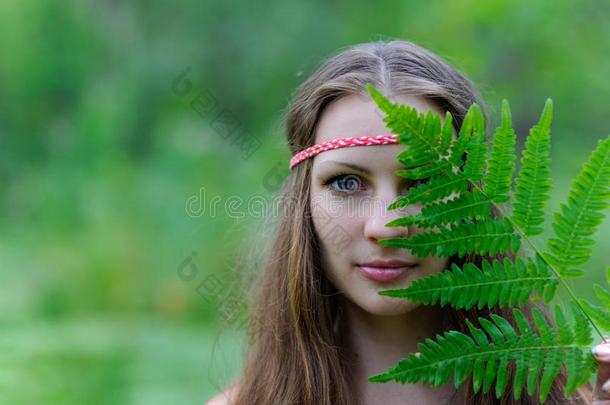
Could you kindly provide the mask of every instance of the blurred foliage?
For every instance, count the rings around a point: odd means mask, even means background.
[[[0,394],[3,403],[81,404],[202,403],[230,381],[239,368],[242,335],[235,321],[220,335],[219,328],[239,291],[210,297],[213,288],[229,289],[241,252],[262,238],[256,227],[261,218],[233,218],[222,212],[188,211],[189,201],[204,207],[215,196],[272,196],[289,160],[280,118],[295,88],[323,60],[340,49],[359,42],[398,38],[411,40],[443,56],[471,78],[486,98],[493,126],[499,121],[500,99],[509,99],[516,127],[522,133],[534,123],[547,97],[552,97],[555,105],[553,164],[556,191],[551,209],[555,209],[597,139],[610,133],[607,102],[610,98],[610,2],[606,0],[507,1],[439,1],[323,2],[269,1],[247,2],[75,1],[20,0],[0,2],[0,179],[4,188],[0,196],[0,301],[3,309],[0,319]],[[591,282],[603,282],[606,258],[599,248],[587,277],[577,281],[577,291],[589,297]],[[245,160],[236,134],[260,142],[260,147]],[[607,221],[597,246],[609,246],[610,230]],[[202,97],[215,102],[208,113],[201,110]],[[213,119],[220,111],[231,121],[223,126]],[[223,138],[233,124],[236,133]]]

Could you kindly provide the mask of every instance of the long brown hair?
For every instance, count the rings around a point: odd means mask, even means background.
[[[335,328],[341,312],[336,290],[327,279],[322,270],[320,245],[312,222],[309,203],[312,160],[308,159],[296,166],[282,185],[279,212],[274,234],[258,280],[254,284],[248,326],[248,346],[244,369],[239,381],[234,403],[239,405],[298,404],[348,405],[358,404],[341,335]],[[366,84],[371,83],[389,97],[396,94],[420,96],[430,100],[442,110],[451,112],[457,133],[470,106],[474,101],[485,111],[485,105],[480,95],[468,79],[438,56],[410,42],[396,40],[365,43],[347,48],[325,61],[296,91],[285,115],[287,143],[292,154],[314,144],[315,129],[324,108],[335,99],[351,94],[366,94]],[[467,332],[465,320],[488,315],[492,312],[501,314],[513,323],[511,313],[506,309],[458,311],[446,309],[445,328]],[[492,394],[472,394],[470,381],[466,381],[466,404],[534,404],[539,402],[523,393],[522,400],[513,400],[509,389],[500,400]],[[564,373],[556,381],[548,398],[550,404],[566,403],[563,397]],[[459,261],[480,261],[481,257],[470,257]],[[585,404],[584,400],[576,398],[571,403]],[[536,304],[546,313],[546,307]]]

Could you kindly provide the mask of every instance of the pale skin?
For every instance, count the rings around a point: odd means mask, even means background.
[[[454,395],[453,404],[463,403],[463,387],[456,391],[451,383],[437,389],[425,384],[369,383],[367,377],[384,372],[410,353],[417,351],[417,343],[442,332],[439,321],[441,316],[438,309],[399,299],[379,295],[377,291],[408,287],[414,280],[444,270],[448,259],[435,257],[417,258],[407,250],[380,246],[378,240],[396,237],[407,237],[421,230],[409,227],[386,227],[385,224],[396,218],[419,210],[417,206],[388,211],[387,206],[414,186],[394,173],[403,166],[396,160],[397,154],[405,148],[402,144],[342,148],[321,153],[314,157],[311,180],[311,203],[314,227],[322,246],[324,272],[339,292],[345,313],[344,330],[349,351],[355,365],[354,376],[358,393],[364,404],[371,405],[415,404],[420,405],[447,404]],[[324,110],[316,129],[315,144],[341,137],[390,134],[375,103],[366,95],[350,95],[334,101]],[[407,261],[416,261],[418,265],[402,278],[388,282],[375,281],[364,277],[355,265],[374,259],[395,259]],[[593,405],[610,405],[610,396],[601,389],[605,383],[610,389],[610,345],[599,345],[597,358],[600,363]],[[392,101],[409,105],[421,112],[432,111],[443,116],[438,108],[422,97],[394,94]],[[230,404],[237,388],[233,386],[217,395],[207,405]],[[349,238],[339,246],[326,230],[338,225]],[[339,162],[360,166],[364,171],[343,165]]]

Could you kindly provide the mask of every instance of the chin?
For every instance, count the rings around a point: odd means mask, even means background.
[[[400,298],[379,296],[377,297],[372,297],[364,302],[355,303],[367,312],[373,315],[380,316],[399,316],[410,312],[420,306],[421,304],[413,302]]]

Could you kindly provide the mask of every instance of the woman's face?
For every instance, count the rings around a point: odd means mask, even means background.
[[[396,176],[395,171],[405,167],[395,159],[397,154],[405,149],[405,145],[385,145],[341,148],[321,153],[314,157],[311,182],[311,204],[314,227],[322,246],[322,259],[326,275],[334,286],[350,301],[367,312],[376,315],[401,315],[420,305],[407,300],[381,296],[378,291],[408,287],[414,280],[443,270],[448,262],[446,258],[433,257],[417,258],[409,250],[380,246],[377,241],[383,239],[409,236],[420,231],[412,227],[386,227],[385,224],[398,217],[418,212],[418,206],[405,207],[399,210],[387,210],[387,206],[400,196],[405,195],[414,184],[409,180]],[[359,95],[348,95],[329,104],[322,115],[316,130],[315,144],[342,137],[391,134],[382,119],[383,115],[371,98]],[[393,101],[412,106],[422,113],[431,110],[441,115],[441,111],[425,99],[420,97],[400,95],[393,97]],[[376,260],[396,260],[407,264],[393,263],[403,268],[392,270],[379,268],[374,262],[372,266],[362,266]]]

